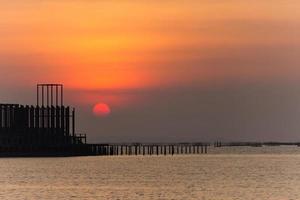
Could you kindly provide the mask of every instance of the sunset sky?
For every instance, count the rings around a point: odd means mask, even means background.
[[[255,140],[300,141],[300,1],[296,0],[188,0],[184,1],[108,0],[39,0],[11,1],[5,0],[0,2],[0,101],[6,103],[35,104],[35,84],[40,83],[63,83],[65,87],[66,103],[77,108],[77,131],[88,134],[89,142],[164,141]],[[104,113],[95,113],[95,104],[108,105]]]

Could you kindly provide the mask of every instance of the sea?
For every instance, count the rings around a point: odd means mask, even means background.
[[[44,158],[0,158],[0,199],[10,199],[14,200],[33,199],[43,200],[48,199],[95,199],[138,200],[142,199],[193,200],[300,200],[300,147],[292,146],[278,146],[276,147],[222,147],[218,148],[210,147],[207,154],[143,156],[107,156]]]

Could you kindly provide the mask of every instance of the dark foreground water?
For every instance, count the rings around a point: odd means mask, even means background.
[[[210,154],[200,155],[151,156],[85,157],[63,158],[0,158],[0,199],[131,199],[179,199],[246,200],[254,199],[269,200],[277,200],[300,199],[300,147],[251,147],[249,148],[222,148],[210,149]]]

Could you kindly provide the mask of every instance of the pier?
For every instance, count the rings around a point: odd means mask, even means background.
[[[145,156],[148,155],[153,156],[164,155],[187,154],[208,154],[208,149],[209,143],[120,143],[114,144],[88,144],[89,151],[92,152],[92,155],[108,155],[112,156],[117,155],[127,155],[131,156],[136,155],[134,156],[141,155]]]
[[[300,146],[300,142],[225,142],[217,141],[213,143],[214,148],[215,147],[241,147],[243,146],[254,147],[273,146]]]

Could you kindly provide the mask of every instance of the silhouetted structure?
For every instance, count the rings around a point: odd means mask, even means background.
[[[86,134],[75,135],[75,109],[68,106],[64,106],[63,101],[63,85],[59,84],[37,84],[37,106],[30,105],[8,104],[0,104],[0,155],[61,155],[83,154],[83,150],[78,151],[78,147],[82,149],[86,148]],[[84,154],[88,154],[85,150]]]
[[[120,143],[115,144],[89,144],[90,151],[95,155],[137,155],[165,155],[186,154],[207,154],[208,150],[208,146],[211,144],[205,143]]]
[[[37,105],[0,104],[0,156],[66,156],[89,155],[157,155],[197,153],[207,153],[207,148],[208,144],[196,143],[159,144],[144,144],[138,143],[124,144],[86,144],[86,134],[76,134],[75,127],[75,109],[68,106],[64,106],[63,95],[63,84],[37,84]]]

